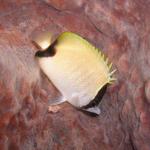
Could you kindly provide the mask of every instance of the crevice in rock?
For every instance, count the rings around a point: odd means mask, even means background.
[[[88,20],[98,32],[107,37],[110,37],[106,34],[101,30],[97,27],[97,26],[87,14],[86,16]]]
[[[138,150],[135,145],[132,138],[132,137],[131,133],[129,136],[129,140],[132,148],[132,150]]]

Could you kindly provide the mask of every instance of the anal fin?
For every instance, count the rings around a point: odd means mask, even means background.
[[[84,108],[82,109],[83,111],[89,113],[87,114],[96,115],[100,115],[101,111],[99,107],[97,106],[93,106],[95,107]]]

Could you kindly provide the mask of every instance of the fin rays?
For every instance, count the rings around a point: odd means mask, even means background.
[[[116,81],[116,78],[112,77],[117,70],[116,69],[112,70],[112,63],[109,63],[109,60],[108,57],[105,57],[105,55],[101,51],[98,52],[99,53],[99,57],[101,61],[103,61],[107,67],[107,66],[110,73],[108,74],[108,82],[109,84],[112,84],[113,82]],[[112,71],[111,70],[112,70]]]

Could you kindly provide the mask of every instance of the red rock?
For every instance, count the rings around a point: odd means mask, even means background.
[[[150,80],[148,80],[145,84],[145,94],[148,102],[150,103]]]
[[[31,0],[24,0],[20,1],[16,0],[6,0],[0,2],[0,149],[5,150],[60,150],[64,149],[67,150],[73,149],[82,150],[86,149],[93,150],[149,150],[150,146],[149,109],[149,74],[150,70],[149,55],[150,43],[149,45],[150,17],[150,8],[149,1],[138,0],[134,1],[127,0],[123,1],[119,0],[115,1],[83,0],[74,0],[70,1],[64,0],[45,0],[41,1]],[[34,57],[37,50],[32,43],[35,36],[45,31],[49,31],[53,33],[55,38],[60,32],[67,31],[73,31],[85,37],[91,42],[105,53],[114,64],[113,68],[117,68],[116,76],[117,80],[115,84],[109,87],[100,105],[102,113],[99,117],[91,117],[77,110],[70,105],[66,103],[60,106],[60,110],[56,113],[48,113],[48,106],[50,102],[57,98],[60,94],[56,88],[47,79],[42,73]]]
[[[80,10],[85,2],[85,0],[77,0],[79,1],[74,0],[70,1],[64,0],[45,0],[45,2],[46,2],[51,6],[57,9],[62,11],[62,10],[66,11],[67,10],[75,10],[73,9],[77,10]]]
[[[137,70],[136,66],[131,73],[131,78],[130,79],[132,83],[136,86],[142,83],[141,74],[139,70],[138,68]]]
[[[119,90],[119,94],[122,98],[126,98],[127,92],[127,88],[125,84],[126,83],[122,83],[120,89]]]
[[[122,72],[121,73],[126,75],[129,74],[129,59],[128,61],[129,57],[128,59],[129,56],[126,54],[124,54],[119,58],[117,68],[118,66],[118,71]]]
[[[150,132],[150,122],[149,113],[147,112],[142,112],[140,115],[140,120],[141,124],[145,127],[142,129],[148,129]]]
[[[130,99],[127,99],[124,104],[123,108],[122,109],[122,113],[123,117],[127,118],[129,114],[132,110],[131,101]]]
[[[140,113],[144,111],[145,105],[144,107],[145,103],[144,104],[145,101],[143,97],[144,97],[144,90],[142,85],[142,87],[140,86],[135,88],[137,89],[134,91],[133,98],[134,96],[133,102],[135,106],[135,111],[138,117]]]

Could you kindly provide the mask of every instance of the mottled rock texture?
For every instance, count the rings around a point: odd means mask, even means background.
[[[150,150],[150,0],[62,0],[0,0],[0,150]],[[47,107],[50,101],[54,99],[58,95],[57,91],[41,72],[35,59],[34,55],[37,50],[31,42],[35,36],[44,31],[50,31],[57,35],[59,33],[63,31],[73,31],[85,37],[96,46],[102,49],[102,50],[114,64],[114,68],[117,68],[116,76],[118,80],[114,85],[110,86],[105,95],[101,104],[102,114],[98,117],[91,117],[77,110],[67,103],[62,105],[58,113],[52,114],[47,112]]]

